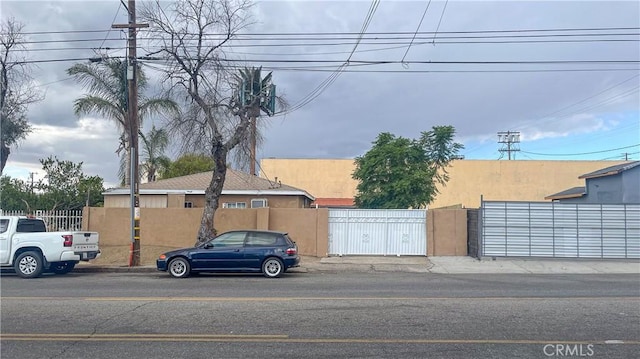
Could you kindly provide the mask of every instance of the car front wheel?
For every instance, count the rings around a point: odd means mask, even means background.
[[[264,275],[269,278],[275,278],[280,276],[284,272],[284,267],[283,263],[279,258],[272,257],[265,260],[262,266],[262,271]]]
[[[172,260],[169,264],[169,273],[174,277],[179,278],[183,278],[187,277],[190,273],[190,265],[188,261],[184,258],[180,257]]]

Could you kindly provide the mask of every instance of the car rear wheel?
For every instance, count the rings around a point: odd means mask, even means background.
[[[172,260],[169,264],[169,273],[174,277],[179,278],[183,278],[187,277],[190,273],[190,263],[184,258],[180,257]]]
[[[70,272],[74,269],[76,263],[71,261],[66,261],[68,262],[60,262],[52,263],[50,269],[53,273],[61,275],[66,274]]]
[[[37,252],[33,251],[29,251],[21,254],[17,257],[14,266],[15,271],[20,277],[25,278],[33,278],[37,277],[42,273],[44,265],[42,256]]]
[[[264,262],[262,266],[262,271],[264,275],[269,278],[275,278],[280,276],[284,271],[284,266],[281,260],[272,256],[271,258],[267,258]]]

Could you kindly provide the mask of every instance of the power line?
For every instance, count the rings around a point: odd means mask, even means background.
[[[626,72],[633,71],[635,72],[640,71],[640,68],[628,68],[606,69],[589,68],[579,69],[524,69],[506,70],[502,69],[488,70],[397,70],[388,69],[372,70],[366,70],[348,69],[358,67],[371,67],[377,65],[359,64],[352,64],[347,68],[341,70],[341,72],[350,73],[399,73],[403,74],[418,73],[501,73],[533,73],[556,72],[614,72],[622,71]],[[295,67],[287,66],[263,66],[263,69],[268,70],[290,71],[301,72],[336,72],[336,65],[309,65],[307,66],[299,66]],[[245,68],[239,65],[230,64],[226,65],[220,65],[225,68],[236,69]],[[164,72],[160,67],[153,66],[146,62],[141,62],[150,67]],[[164,64],[158,64],[158,66],[167,66]]]
[[[539,32],[566,32],[589,31],[621,31],[640,30],[640,27],[588,27],[586,28],[561,28],[527,29],[487,30],[446,31],[441,31],[440,34],[453,34],[508,33]],[[356,35],[360,32],[261,32],[259,33],[244,33],[239,35],[248,36],[287,36],[300,34],[307,35]],[[38,35],[61,34],[86,33],[101,33],[108,32],[112,29],[106,29],[77,30],[55,31],[24,32],[23,35]],[[370,35],[397,34],[413,35],[414,31],[391,31],[387,32],[369,32]],[[203,35],[212,36],[226,36],[226,33],[203,33]],[[429,34],[433,35],[437,31],[423,31],[418,34]],[[193,35],[196,33],[185,33]]]
[[[373,1],[366,16],[361,30],[359,39],[355,45],[346,61],[341,64],[333,73],[309,94],[297,103],[293,105],[290,109],[276,113],[273,115],[282,116],[297,110],[307,105],[323,93],[327,88],[333,84],[342,73],[346,67],[350,65],[350,60],[358,45],[362,37],[367,30],[370,23],[376,11],[379,4],[379,0],[373,0]]]
[[[429,0],[420,20],[415,32],[402,58],[401,62],[404,63],[404,61],[416,37],[428,10],[431,3],[431,0]]]
[[[521,152],[534,155],[545,156],[577,156],[593,154],[603,153],[626,149],[640,146],[640,143],[634,145],[617,148],[605,150],[589,152],[580,153],[564,154],[549,154],[530,152],[521,150]]]
[[[442,21],[448,4],[448,0],[446,0],[440,17],[437,27],[433,36],[433,40],[432,43],[435,44],[435,40]]]

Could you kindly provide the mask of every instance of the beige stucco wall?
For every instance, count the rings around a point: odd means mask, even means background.
[[[353,160],[347,159],[261,159],[261,174],[268,176],[269,180],[277,177],[277,180],[288,185],[305,190],[313,196],[325,198],[352,198],[355,194],[357,182],[351,178],[352,173],[355,167]]]
[[[287,231],[296,242],[302,255],[317,256],[326,256],[328,249],[328,211],[324,209],[289,209],[262,208],[258,209],[217,209],[215,216],[215,228],[219,233],[236,229],[259,229]],[[192,246],[195,242],[203,211],[197,208],[141,208],[140,217],[140,246],[162,246],[179,248]],[[130,209],[124,208],[86,207],[83,212],[83,229],[99,232],[101,246],[122,246],[131,244]]]
[[[219,233],[235,229],[260,229],[286,231],[297,244],[301,255],[324,257],[328,255],[328,245],[329,229],[328,216],[329,210],[325,208],[309,209],[259,208],[261,209],[217,209],[215,216],[215,226]],[[181,208],[142,208],[140,222],[140,242],[142,250],[147,246],[159,246],[179,248],[192,246],[195,242],[203,211],[196,208],[189,209]],[[442,210],[427,211],[427,256],[467,256],[467,209],[456,209]],[[100,236],[100,244],[104,247],[130,245],[130,210],[125,208],[85,207],[83,213],[83,229],[98,232]]]
[[[624,161],[578,161],[492,160],[455,160],[448,170],[450,179],[446,186],[442,188],[430,208],[437,208],[460,204],[468,208],[479,207],[481,194],[487,200],[544,201],[546,196],[577,186],[584,186],[584,180],[577,179],[580,175],[621,163]],[[261,159],[261,170],[271,178],[278,177],[279,180],[292,186],[304,189],[314,196],[321,198],[351,198],[355,196],[357,183],[351,176],[355,167],[352,159]]]

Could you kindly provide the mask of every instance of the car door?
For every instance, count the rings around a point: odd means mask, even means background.
[[[245,264],[247,268],[260,269],[263,261],[267,256],[273,254],[278,241],[279,235],[275,233],[261,232],[249,232],[247,235],[245,247]]]
[[[225,233],[206,243],[205,245],[194,252],[191,257],[192,267],[195,270],[229,270],[241,268],[244,255],[244,249],[243,245],[246,235],[246,231],[235,231]]]

